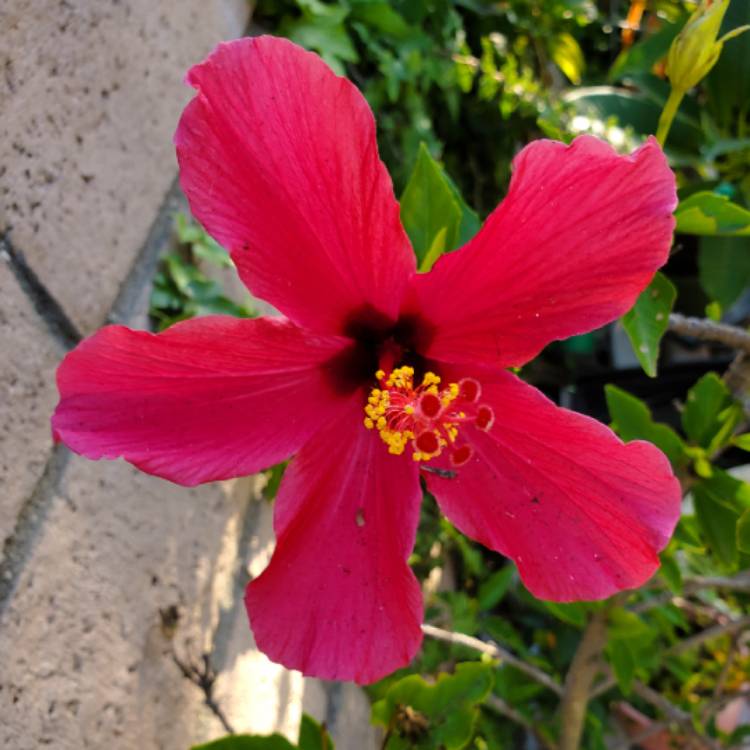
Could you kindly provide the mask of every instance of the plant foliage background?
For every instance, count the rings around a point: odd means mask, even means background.
[[[750,487],[748,415],[749,345],[741,339],[750,314],[750,40],[749,34],[727,41],[711,74],[683,98],[665,145],[680,188],[677,235],[669,264],[620,323],[549,347],[520,374],[562,404],[611,423],[623,440],[650,439],[667,453],[685,489],[684,513],[658,575],[640,590],[599,604],[552,605],[528,595],[510,562],[461,536],[427,501],[412,563],[427,592],[426,621],[436,628],[415,664],[370,688],[373,721],[384,728],[384,748],[570,748],[571,696],[583,697],[582,748],[748,747],[750,726],[732,718],[730,708],[750,715],[750,572]],[[512,157],[527,142],[544,136],[568,141],[581,132],[593,133],[627,152],[655,131],[671,90],[663,66],[669,47],[696,4],[677,0],[259,0],[253,20],[264,31],[285,36],[314,51],[361,88],[377,116],[381,154],[392,174],[404,221],[423,270],[472,236],[507,188]],[[178,217],[179,250],[165,259],[152,297],[152,318],[158,329],[184,317],[212,312],[252,316],[252,307],[227,297],[211,268],[231,265],[227,255],[186,217]],[[228,738],[206,748],[292,748],[284,738]],[[306,719],[298,747],[307,750],[333,747],[325,729]],[[721,32],[750,23],[750,2],[731,0]],[[674,310],[701,319],[693,330],[669,315]],[[271,500],[284,467],[272,470],[267,492]],[[712,321],[731,325],[740,338],[733,342]],[[582,694],[574,692],[581,675],[589,681]],[[592,645],[589,676],[582,658]]]

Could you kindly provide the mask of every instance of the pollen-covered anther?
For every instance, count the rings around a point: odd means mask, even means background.
[[[489,406],[477,403],[481,390],[480,384],[470,377],[454,383],[443,384],[440,376],[432,372],[425,373],[420,384],[414,384],[414,368],[405,365],[386,374],[382,369],[375,373],[379,386],[372,389],[365,407],[364,425],[368,429],[376,429],[391,454],[400,455],[411,445],[414,461],[430,461],[447,449],[452,466],[460,466],[468,462],[473,454],[472,448],[460,440],[461,427],[471,423],[482,430],[490,430],[495,416]]]
[[[481,386],[479,382],[472,378],[465,378],[458,382],[459,396],[464,400],[472,403],[478,401],[481,394]]]
[[[440,413],[443,407],[442,401],[438,395],[430,392],[426,392],[419,398],[419,413],[428,419],[435,419]]]
[[[484,405],[480,405],[476,412],[475,424],[478,429],[485,431],[489,431],[494,423],[494,413],[491,407]]]
[[[451,465],[455,467],[459,467],[467,463],[471,458],[473,454],[473,450],[471,446],[467,444],[461,446],[452,450],[449,457]]]

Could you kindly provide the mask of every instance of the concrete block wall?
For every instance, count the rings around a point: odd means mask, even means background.
[[[219,40],[241,35],[249,20],[247,0],[7,0],[0,4],[0,748],[23,750],[38,748],[181,749],[223,735],[222,716],[236,731],[283,732],[294,738],[302,710],[327,721],[340,750],[376,748],[366,697],[353,686],[324,684],[274,666],[255,650],[241,599],[245,582],[263,568],[272,549],[271,506],[261,498],[259,479],[249,478],[188,490],[142,474],[121,462],[88,462],[51,443],[48,420],[55,403],[54,370],[61,357],[81,338],[111,320],[145,328],[150,283],[159,254],[170,241],[172,211],[181,204],[171,138],[181,109],[192,94],[181,79]],[[210,708],[200,685],[205,653],[215,674]]]

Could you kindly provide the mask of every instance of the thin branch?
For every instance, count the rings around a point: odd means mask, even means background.
[[[716,682],[713,693],[713,701],[717,701],[721,699],[725,689],[727,681],[731,672],[732,665],[739,649],[740,637],[739,633],[735,633],[732,637],[729,648],[726,655],[726,658]]]
[[[514,655],[510,652],[494,643],[488,642],[460,633],[456,633],[423,623],[422,628],[425,635],[434,639],[457,645],[462,645],[495,658],[510,665],[549,689],[560,697],[563,692],[562,686],[553,678],[545,672]]]
[[[658,732],[668,728],[664,723],[652,721],[646,728],[630,737],[627,738],[615,746],[614,750],[630,750],[631,747],[638,745]]]
[[[543,734],[539,730],[535,724],[525,716],[519,712],[502,699],[494,694],[490,694],[484,702],[487,707],[521,726],[537,739],[538,742],[547,750],[558,750],[555,744]]]
[[[709,640],[728,634],[733,634],[745,628],[750,628],[750,616],[745,616],[732,620],[730,620],[726,623],[708,628],[690,637],[675,644],[665,651],[665,655],[674,655],[682,653],[696,647]]]
[[[750,361],[745,351],[740,351],[736,355],[732,362],[724,374],[723,379],[733,396],[741,403],[746,416],[750,416]]]
[[[704,589],[714,588],[732,591],[750,592],[750,571],[745,570],[732,577],[714,576],[700,576],[684,578],[682,595],[694,594]],[[670,603],[675,599],[676,595],[670,591],[666,591],[640,602],[631,607],[631,611],[641,614],[659,606]]]
[[[679,725],[682,731],[700,741],[704,747],[707,746],[713,750],[722,750],[721,744],[715,740],[695,730],[693,726],[691,715],[672,703],[659,693],[641,682],[635,681],[632,686],[633,693],[663,713],[666,718]]]
[[[685,316],[678,313],[672,313],[669,317],[669,330],[679,334],[702,340],[720,343],[731,348],[750,353],[750,333],[739,327],[716,322],[706,319]]]
[[[600,665],[600,658],[607,641],[607,626],[608,607],[594,613],[586,628],[567,673],[564,686],[564,691],[561,703],[561,725],[560,750],[578,750],[583,731],[591,687]]]
[[[203,665],[198,667],[179,658],[174,649],[174,644],[172,644],[172,659],[185,677],[203,691],[205,704],[220,722],[227,733],[231,735],[236,733],[227,719],[223,711],[216,701],[213,696],[213,689],[216,678],[216,674],[211,666],[209,654],[203,654],[202,659]]]
[[[732,577],[712,576],[687,578],[685,582],[686,590],[689,594],[705,588],[720,588],[737,591],[750,592],[750,570],[745,570]]]
[[[667,655],[676,655],[696,647],[704,642],[723,635],[736,633],[746,627],[750,627],[750,616],[733,620],[704,630],[672,646],[663,653]],[[606,676],[591,690],[590,699],[592,700],[607,692],[618,683],[610,670],[606,670]],[[632,611],[639,611],[635,607]]]

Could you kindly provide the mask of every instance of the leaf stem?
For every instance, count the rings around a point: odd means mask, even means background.
[[[666,140],[680,104],[684,96],[684,92],[676,89],[672,88],[659,119],[656,137],[661,146],[664,147]]]

